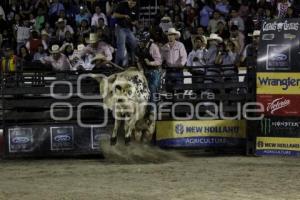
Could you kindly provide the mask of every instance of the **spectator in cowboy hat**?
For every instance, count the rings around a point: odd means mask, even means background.
[[[65,55],[60,52],[60,48],[59,45],[55,44],[51,46],[51,50],[48,51],[52,54],[50,56],[44,57],[39,60],[44,64],[48,64],[51,65],[54,71],[66,71],[71,69],[71,65],[68,59]]]
[[[257,56],[258,48],[259,44],[260,32],[259,30],[254,30],[253,33],[248,35],[248,36],[252,37],[252,43],[248,44],[245,48],[242,54],[241,58],[241,62],[248,67],[255,67],[257,64]]]
[[[218,35],[214,33],[213,33],[207,38],[208,44],[208,51],[206,59],[206,64],[209,65],[213,65],[215,64],[215,60],[217,55],[219,44],[223,42],[223,39]]]
[[[90,33],[88,38],[85,38],[85,42],[87,43],[87,47],[86,50],[91,53],[95,55],[96,54],[97,54],[98,49],[98,45],[99,41],[98,37],[96,33]]]
[[[214,33],[212,33],[207,39],[209,44],[208,47],[208,51],[206,55],[206,63],[208,67],[206,68],[205,73],[205,78],[204,83],[212,83],[217,82],[221,79],[218,77],[220,74],[220,69],[215,66],[216,62],[216,59],[219,51],[224,51],[224,48],[222,44],[223,43],[223,39],[221,37]]]
[[[161,20],[160,24],[159,25],[159,26],[161,29],[163,33],[167,33],[169,28],[172,28],[173,26],[173,24],[170,17],[166,16],[164,16]]]
[[[170,85],[174,84],[171,82],[180,83],[178,84],[183,83],[183,75],[182,71],[175,71],[171,68],[184,67],[187,61],[187,53],[184,44],[175,39],[179,39],[181,35],[179,31],[178,31],[174,28],[169,28],[168,32],[167,33],[168,39],[168,43],[166,44],[162,47],[162,58],[168,68],[167,71],[167,75],[166,80]]]
[[[65,35],[67,31],[69,31],[73,36],[74,32],[73,28],[69,25],[68,26],[66,20],[62,19],[64,18],[59,18],[57,22],[56,23],[57,28],[56,33],[56,39],[61,42],[65,39]]]

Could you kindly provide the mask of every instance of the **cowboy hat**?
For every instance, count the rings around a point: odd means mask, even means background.
[[[97,34],[93,33],[90,33],[89,38],[86,38],[86,43],[91,44],[99,42],[98,41],[98,39]]]
[[[64,18],[59,18],[57,22],[56,20],[56,24],[63,22],[65,23],[63,24],[66,24],[66,20],[62,19]]]
[[[170,22],[171,20],[171,18],[167,16],[163,16],[165,17],[161,18],[161,21],[166,21]]]
[[[44,35],[49,36],[49,34],[44,30],[42,30],[41,35]]]
[[[167,32],[167,35],[177,35],[177,36],[179,39],[181,35],[179,31],[175,31],[177,30],[174,28],[169,28]]]
[[[91,61],[91,63],[95,62],[97,60],[107,61],[107,60],[106,56],[100,53],[96,55]]]
[[[51,50],[48,51],[52,54],[59,53],[60,53],[60,49],[59,45],[56,44],[51,46]]]
[[[65,43],[60,47],[60,51],[64,51],[68,46],[72,46],[71,47],[73,51],[74,47],[72,43]]]
[[[77,45],[77,50],[79,51],[83,51],[85,47],[85,45],[84,44],[81,44]]]
[[[210,36],[206,39],[209,40],[217,40],[219,42],[223,42],[223,39],[221,37],[214,33],[210,34]]]
[[[247,35],[250,37],[259,37],[260,35],[260,31],[258,30],[254,30],[252,34],[251,33]]]

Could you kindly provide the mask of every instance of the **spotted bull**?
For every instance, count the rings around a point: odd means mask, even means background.
[[[112,112],[115,120],[113,132],[111,138],[111,145],[115,145],[117,141],[117,134],[121,124],[121,121],[124,120],[125,144],[129,144],[132,135],[135,140],[141,141],[145,139],[151,140],[152,136],[155,129],[155,122],[153,114],[146,114],[147,109],[147,105],[150,95],[147,81],[143,73],[135,68],[130,68],[122,72],[114,74],[106,78],[96,79],[99,81],[100,93],[103,98],[103,102]]]

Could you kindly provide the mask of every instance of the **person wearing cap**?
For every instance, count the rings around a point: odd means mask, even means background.
[[[176,40],[180,38],[180,33],[178,30],[177,32],[175,28],[170,28],[167,33],[168,39],[168,43],[163,46],[161,50],[163,60],[168,68],[167,71],[166,78],[169,84],[172,84],[172,82],[179,83],[183,83],[183,73],[181,72],[172,70],[172,68],[182,67],[186,65],[187,59],[187,53],[184,44]]]
[[[187,60],[187,66],[190,67],[191,67],[191,72],[193,76],[203,76],[205,71],[204,68],[198,68],[205,65],[206,65],[206,60],[205,60],[207,52],[205,39],[201,36],[196,36],[194,39],[194,46],[193,50],[189,53]],[[203,82],[203,78],[199,77],[192,77],[192,83],[201,83]]]
[[[150,93],[150,102],[154,102],[154,97],[155,95],[158,91],[160,86],[161,78],[160,67],[162,63],[162,59],[159,48],[150,37],[150,33],[147,31],[145,31],[140,35],[139,40],[139,46],[137,52],[138,59],[140,63],[141,63],[143,68],[148,82]]]
[[[60,52],[60,48],[59,45],[55,44],[51,46],[51,50],[48,51],[52,54],[50,56],[44,57],[39,60],[44,64],[47,64],[51,65],[54,71],[67,71],[71,69],[71,65],[68,59],[65,55]]]
[[[249,34],[250,37],[252,37],[252,43],[248,44],[245,48],[242,54],[241,58],[241,62],[245,64],[248,67],[256,67],[257,65],[257,54],[259,45],[260,31],[258,30],[254,30],[252,34]]]
[[[117,48],[116,55],[116,64],[120,65],[121,66],[126,66],[129,60],[130,64],[134,64],[135,58],[135,53],[137,45],[137,40],[132,31],[133,27],[137,22],[137,18],[135,8],[136,4],[136,0],[126,0],[121,2],[117,5],[117,6],[112,18],[116,18],[117,25],[115,29],[116,37]],[[127,50],[126,48],[126,44],[127,44],[129,48]],[[128,52],[127,57],[126,55],[126,51]],[[127,58],[128,55],[128,60]]]
[[[56,32],[56,36],[59,42],[60,40],[62,43],[65,38],[65,35],[68,30],[73,36],[74,32],[73,28],[69,25],[67,25],[66,20],[62,18],[59,18],[57,22],[56,21],[57,28]]]

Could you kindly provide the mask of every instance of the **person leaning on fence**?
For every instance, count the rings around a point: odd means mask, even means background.
[[[245,48],[242,54],[241,59],[242,64],[248,67],[256,67],[257,65],[257,56],[258,48],[259,44],[260,32],[259,30],[254,30],[252,34],[249,34],[250,37],[252,37],[252,43],[248,44]]]
[[[225,47],[224,51],[220,52],[219,51],[216,59],[216,64],[221,65],[222,67],[222,74],[223,82],[238,82],[238,78],[237,73],[238,73],[237,66],[239,59],[239,48],[238,43],[236,40],[232,39],[230,40],[226,40],[225,43]],[[225,90],[225,92],[233,92],[237,90],[233,90],[229,89],[231,90]]]
[[[165,63],[167,68],[166,73],[166,82],[168,86],[171,86],[175,84],[182,84],[183,82],[183,72],[175,68],[184,67],[187,61],[187,53],[184,44],[176,40],[180,38],[181,33],[174,28],[170,28],[167,33],[168,39],[168,43],[163,46],[161,50],[163,60]]]
[[[161,79],[161,74],[160,69],[162,62],[162,60],[159,48],[150,37],[150,33],[146,31],[140,35],[139,40],[139,46],[137,52],[138,61],[142,64],[143,69],[148,82],[150,93],[150,102],[154,102],[154,95],[159,92],[160,85]]]
[[[68,59],[65,55],[60,52],[60,48],[59,45],[55,44],[56,45],[52,45],[51,50],[49,51],[51,54],[50,56],[44,57],[39,60],[44,64],[48,64],[51,65],[54,71],[67,71],[71,69],[71,65]]]
[[[206,38],[205,40],[204,36],[196,36],[194,39],[194,48],[189,54],[187,60],[187,66],[190,67],[191,67],[191,72],[193,76],[192,78],[192,82],[193,84],[197,83],[198,84],[203,82],[203,78],[205,71],[205,69],[200,67],[206,65],[206,61],[205,60],[207,52],[206,45]]]
[[[207,67],[206,66],[205,73],[205,78],[204,83],[210,83],[219,82],[220,80],[220,70],[216,65],[216,59],[219,52],[223,52],[224,51],[224,47],[222,43],[223,41],[223,39],[216,34],[212,33],[209,38],[207,38],[209,44],[208,49],[208,51],[205,58]]]

